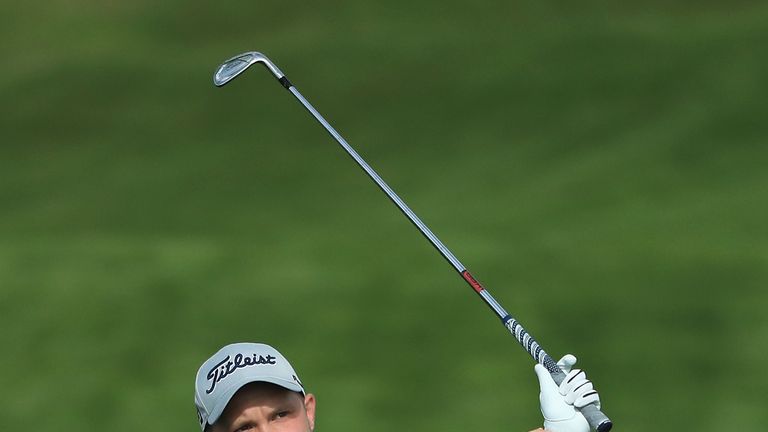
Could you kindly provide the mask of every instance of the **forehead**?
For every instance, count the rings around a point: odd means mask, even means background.
[[[304,399],[302,395],[271,383],[261,382],[254,382],[246,385],[237,391],[227,405],[222,417],[228,417],[234,415],[250,407],[260,406],[266,408],[289,405],[299,405],[303,406]]]

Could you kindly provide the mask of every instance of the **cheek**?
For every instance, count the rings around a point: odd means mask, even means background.
[[[296,417],[290,420],[288,423],[290,426],[290,432],[310,432],[314,430],[314,421],[303,413],[301,415]]]
[[[310,423],[308,418],[304,417],[298,417],[290,420],[282,424],[276,431],[283,432],[310,432],[313,430],[313,426]]]

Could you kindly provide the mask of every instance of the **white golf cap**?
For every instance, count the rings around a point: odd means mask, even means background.
[[[269,345],[257,343],[236,343],[225,346],[203,363],[196,374],[195,393],[195,403],[198,413],[198,418],[202,431],[208,425],[212,425],[221,415],[232,397],[240,388],[249,383],[256,382],[266,382],[278,385],[292,391],[305,394],[303,387],[295,371],[286,358],[275,349]]]

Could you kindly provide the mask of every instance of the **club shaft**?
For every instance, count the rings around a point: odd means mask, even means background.
[[[338,143],[344,150],[366,173],[389,198],[454,268],[501,320],[503,324],[533,358],[548,369],[554,380],[559,385],[564,380],[565,375],[555,362],[523,327],[520,323],[511,316],[507,312],[483,286],[471,275],[465,267],[456,257],[422,221],[378,174],[346,141],[330,124],[301,94],[285,77],[277,78]],[[590,404],[580,410],[594,430],[601,432],[607,432],[612,428],[612,422],[595,405]]]
[[[389,186],[378,174],[346,141],[324,118],[302,95],[293,85],[289,90],[312,115],[341,146],[355,161],[406,216],[454,268],[460,273],[466,270],[463,265],[439,239]]]
[[[505,324],[511,321],[515,321],[482,285],[467,271],[465,267],[455,256],[421,220],[378,174],[346,141],[330,124],[301,94],[294,85],[287,88],[296,98],[355,161],[428,240],[478,294]],[[539,346],[534,356],[536,360],[542,362],[542,357],[548,357]],[[524,338],[527,345],[532,338],[524,331],[519,331],[522,327],[518,324],[513,328],[520,334],[527,334]]]

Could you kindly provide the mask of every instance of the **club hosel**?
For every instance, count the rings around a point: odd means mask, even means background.
[[[252,52],[250,53],[254,58],[254,62],[262,63],[275,77],[279,80],[285,76],[285,75],[268,57],[263,54],[259,52]]]
[[[284,88],[289,89],[292,85],[283,72],[267,57],[263,54],[259,52],[251,52],[250,54],[254,56],[254,62],[263,64],[273,75]]]
[[[288,77],[279,69],[267,58],[261,55],[261,59],[257,60],[256,61],[262,64],[277,78],[277,82],[287,90],[293,85],[289,80],[288,82]]]
[[[275,77],[280,84],[287,90],[293,85],[288,79],[282,71],[263,54],[259,53],[255,53],[258,54],[256,62],[264,65]]]
[[[262,53],[257,52],[253,54],[256,56],[256,62],[264,65],[275,77],[280,84],[287,89],[291,88],[292,84],[281,70],[270,60]]]

